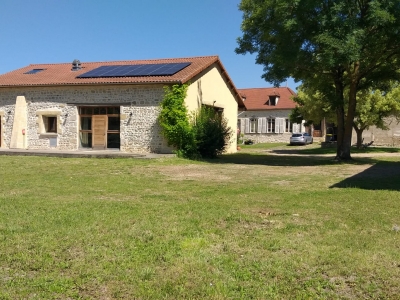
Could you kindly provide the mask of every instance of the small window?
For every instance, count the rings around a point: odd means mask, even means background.
[[[35,74],[40,72],[44,70],[45,69],[33,69],[29,71],[24,73],[25,74]]]
[[[250,124],[249,133],[256,133],[257,131],[258,119],[256,118],[251,118],[250,120]]]
[[[285,123],[286,121],[285,132],[292,132],[292,128],[290,122],[290,121],[291,120],[287,119],[286,118]]]
[[[267,131],[269,133],[275,133],[275,118],[268,118],[267,121],[267,125],[268,123],[267,128],[268,128]]]
[[[45,132],[48,133],[57,133],[57,117],[51,116],[44,116],[43,119],[45,127]]]

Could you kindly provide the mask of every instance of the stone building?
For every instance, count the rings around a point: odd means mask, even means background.
[[[80,63],[77,59],[73,63],[47,64],[33,64],[0,76],[0,147],[7,149],[48,149],[67,150],[90,149],[118,149],[122,152],[144,152],[167,153],[172,151],[161,134],[157,119],[164,94],[164,86],[188,83],[189,87],[185,103],[190,111],[195,111],[202,105],[212,106],[221,111],[228,120],[228,125],[236,131],[238,105],[242,106],[242,100],[225,69],[217,56],[148,60]],[[236,152],[236,136],[233,136],[227,152]]]
[[[245,140],[250,139],[257,143],[274,142],[288,142],[292,132],[304,132],[306,129],[303,124],[292,124],[289,119],[290,114],[296,105],[292,98],[295,94],[289,87],[280,87],[278,88],[258,88],[238,89],[243,101],[245,108],[238,112],[238,127]]]

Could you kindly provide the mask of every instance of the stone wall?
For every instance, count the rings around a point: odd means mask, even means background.
[[[277,134],[273,133],[249,133],[245,134],[244,139],[244,140],[249,139],[250,139],[256,143],[288,143],[289,145],[291,133],[288,133],[284,132],[286,133],[281,133]]]
[[[400,147],[400,125],[397,120],[393,117],[385,118],[385,124],[388,126],[388,130],[384,130],[374,127],[376,126],[371,126],[369,129],[364,131],[362,135],[364,139],[364,143],[368,143],[374,141],[373,145],[380,146],[387,146]],[[357,138],[356,133],[353,129],[352,138],[352,144],[356,144]]]
[[[121,151],[128,152],[171,152],[161,134],[157,119],[159,112],[159,105],[162,100],[164,93],[162,85],[145,86],[131,85],[106,85],[100,86],[47,87],[0,88],[0,112],[2,112],[2,119],[3,142],[2,147],[9,148],[15,110],[15,103],[17,96],[24,96],[28,104],[28,122],[26,130],[28,149],[50,149],[50,140],[54,135],[40,134],[39,125],[41,116],[36,112],[46,110],[54,110],[60,113],[58,117],[60,129],[56,135],[57,141],[56,149],[65,150],[75,150],[79,148],[79,118],[77,106],[82,105],[101,105],[120,106],[120,122]]]
[[[289,143],[290,137],[292,133],[291,132],[277,133],[245,133],[242,127],[240,132],[244,134],[243,138],[244,140],[249,139],[253,140],[256,143]],[[268,117],[277,118],[283,118],[288,119],[290,114],[291,110],[261,110],[257,111],[244,111],[239,113],[238,116],[239,119],[244,118],[253,118],[251,117],[260,118],[270,118]],[[301,131],[305,131],[304,126],[302,126]]]

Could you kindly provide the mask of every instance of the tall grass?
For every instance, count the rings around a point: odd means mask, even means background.
[[[395,225],[400,225],[399,206],[400,158],[359,159],[352,164],[339,164],[328,158],[277,156],[261,153],[242,153],[210,161],[189,161],[177,158],[152,160],[122,159],[68,159],[37,157],[14,157],[0,156],[2,182],[0,192],[0,299],[288,299],[299,298],[354,299],[367,298],[395,299],[400,293],[398,282],[400,272],[400,233]]]

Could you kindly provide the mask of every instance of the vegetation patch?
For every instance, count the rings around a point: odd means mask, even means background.
[[[400,273],[398,254],[400,244],[398,207],[400,174],[389,170],[400,169],[400,158],[396,153],[389,157],[361,158],[346,164],[334,162],[331,157],[277,155],[263,151],[253,152],[244,150],[239,153],[207,161],[190,161],[180,158],[167,158],[151,160],[131,159],[100,159],[0,156],[2,185],[0,196],[0,238],[2,242],[0,257],[0,299],[240,299],[355,298],[395,299],[400,292],[398,284]]]

